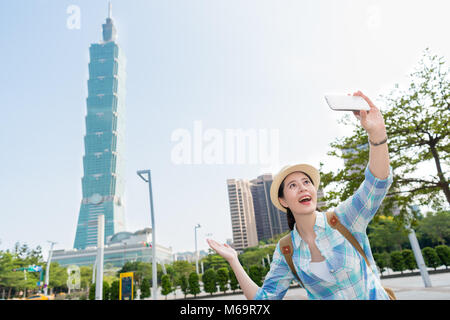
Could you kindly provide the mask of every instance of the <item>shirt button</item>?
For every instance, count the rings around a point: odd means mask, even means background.
[[[330,272],[333,273],[336,271],[333,269],[331,269]]]

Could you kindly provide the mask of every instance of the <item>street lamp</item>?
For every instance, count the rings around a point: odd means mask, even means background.
[[[151,174],[151,170],[138,170],[137,173],[139,177],[143,180],[148,183],[149,187],[150,209],[151,213],[152,235],[152,282],[153,300],[157,300],[157,271],[156,252],[155,223],[154,218],[153,199],[152,195]],[[145,176],[143,175],[147,175],[147,179]]]
[[[47,241],[51,243],[51,245],[49,253],[47,265],[46,270],[45,278],[44,291],[44,295],[47,295],[48,292],[49,276],[50,265],[52,257],[53,247],[57,242],[49,241]]]
[[[198,264],[198,259],[197,242],[197,229],[201,227],[201,225],[199,224],[197,224],[194,229],[195,229],[195,250],[196,266],[196,270],[197,274],[199,273]]]

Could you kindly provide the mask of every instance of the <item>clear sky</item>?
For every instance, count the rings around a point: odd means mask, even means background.
[[[426,47],[449,61],[450,2],[446,0],[411,1],[339,0],[303,1],[269,0],[114,1],[112,13],[119,35],[118,41],[127,58],[126,137],[126,219],[128,232],[150,226],[148,187],[135,173],[141,169],[152,169],[157,242],[172,247],[174,252],[194,250],[194,227],[198,222],[202,226],[198,231],[199,249],[207,249],[205,240],[207,233],[220,242],[232,237],[226,182],[228,178],[252,179],[265,172],[277,172],[284,164],[305,162],[317,166],[323,161],[327,170],[337,169],[342,163],[327,156],[329,145],[335,138],[349,133],[348,129],[336,123],[343,113],[330,111],[322,95],[327,92],[350,93],[360,89],[377,103],[379,95],[388,93],[396,83],[404,84]],[[50,240],[58,242],[54,249],[72,248],[81,199],[82,162],[86,107],[89,45],[101,40],[101,26],[107,15],[107,1],[4,0],[0,2],[0,37],[2,45],[0,64],[1,111],[0,122],[0,198],[1,202],[0,249],[11,249],[16,241],[33,246],[41,245],[46,257]],[[238,134],[239,130],[255,133],[260,147],[273,156],[268,164],[258,152],[255,160],[213,162],[242,152],[226,142],[227,132]],[[191,139],[191,148],[182,150],[182,156],[188,158],[190,151],[192,161],[179,163],[180,139]],[[243,147],[250,153],[251,146]]]

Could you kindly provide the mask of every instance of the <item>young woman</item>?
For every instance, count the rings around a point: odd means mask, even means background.
[[[368,103],[371,110],[353,112],[367,133],[370,147],[368,166],[365,170],[365,179],[355,194],[342,203],[334,210],[339,220],[355,237],[363,249],[371,265],[369,265],[351,244],[335,229],[328,225],[325,214],[316,210],[317,202],[317,192],[320,181],[320,174],[313,166],[303,164],[285,167],[275,176],[271,188],[271,200],[276,207],[287,213],[293,245],[293,260],[295,268],[305,287],[309,299],[389,299],[388,295],[381,285],[379,275],[371,251],[366,231],[367,226],[377,211],[392,182],[392,170],[389,163],[386,128],[381,112],[364,94],[359,91],[352,95],[363,97]],[[281,252],[278,242],[273,257],[270,270],[266,276],[262,287],[258,287],[241,266],[236,251],[226,244],[220,244],[208,238],[208,245],[229,262],[247,299],[282,299],[286,293],[291,282],[295,277]]]

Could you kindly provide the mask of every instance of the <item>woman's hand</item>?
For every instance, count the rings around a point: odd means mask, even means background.
[[[221,244],[211,239],[207,239],[207,242],[210,247],[214,250],[221,256],[230,263],[235,259],[237,259],[238,255],[236,251],[231,247],[227,244]]]
[[[360,91],[353,93],[353,96],[360,96],[368,103],[370,107],[369,111],[362,110],[358,111],[353,111],[353,113],[360,122],[362,126],[366,131],[372,141],[377,142],[383,140],[386,136],[386,129],[384,119],[379,109],[373,104],[371,100],[367,97]]]

